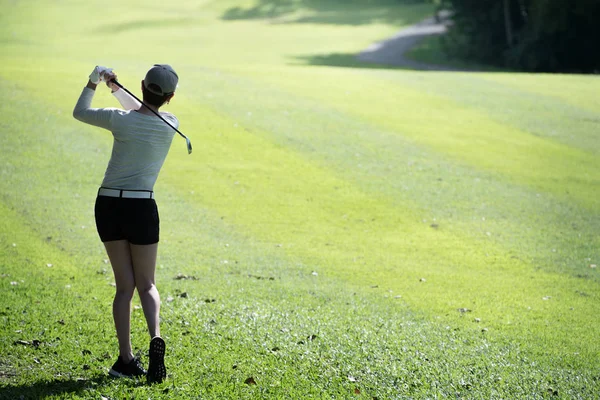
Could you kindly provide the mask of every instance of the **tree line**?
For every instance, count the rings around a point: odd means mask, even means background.
[[[488,64],[528,71],[545,72],[600,72],[600,0],[431,0],[439,6],[452,12],[452,22],[448,33],[443,39],[444,47],[449,54],[462,58]]]

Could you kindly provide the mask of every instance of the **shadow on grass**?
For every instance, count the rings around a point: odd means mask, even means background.
[[[0,386],[0,399],[40,399],[49,396],[57,396],[62,397],[67,394],[82,394],[87,391],[95,393],[103,386],[115,381],[116,378],[112,378],[106,374],[102,374],[86,379],[82,378],[70,379],[57,379],[49,381],[39,381],[23,384],[5,384],[5,386]],[[127,380],[131,386],[137,386],[142,384],[146,381]],[[125,382],[125,380],[120,380],[120,382]]]
[[[256,5],[247,8],[239,7],[233,7],[226,10],[221,18],[225,20],[249,20],[287,18],[283,23],[299,23],[349,25],[363,25],[377,22],[390,24],[403,25],[415,22],[422,18],[424,12],[433,12],[433,6],[425,0],[372,0],[368,1],[360,0],[260,0]],[[310,15],[292,16],[299,10],[307,11]]]
[[[356,68],[371,69],[394,69],[405,70],[410,68],[401,66],[381,64],[361,61],[357,58],[357,54],[351,53],[332,53],[330,54],[322,54],[299,56],[293,58],[290,64],[295,65],[329,66],[330,67]]]
[[[446,64],[431,64],[413,60],[403,57],[398,63],[381,63],[374,61],[361,60],[360,54],[352,53],[333,53],[329,54],[320,54],[297,56],[292,59],[288,64],[299,66],[318,66],[348,68],[373,69],[402,70],[422,71],[469,72],[515,72],[487,66],[480,66],[464,61],[450,61]]]
[[[195,20],[191,18],[163,18],[159,19],[130,19],[125,22],[120,22],[107,24],[100,26],[94,30],[95,33],[110,34],[114,34],[144,29],[151,30],[156,30],[162,28],[179,28],[183,26],[191,26],[195,24]]]

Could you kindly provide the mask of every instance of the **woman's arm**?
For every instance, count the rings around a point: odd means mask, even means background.
[[[112,90],[112,93],[114,96],[120,103],[125,110],[137,110],[141,108],[141,103],[139,102],[125,91],[120,89],[118,86],[111,82],[109,82],[108,85]]]
[[[109,109],[101,109],[91,108],[91,102],[95,92],[98,83],[106,77],[115,76],[109,69],[102,67],[96,67],[90,76],[90,79],[81,94],[77,102],[73,111],[73,115],[76,119],[89,124],[110,130],[110,123],[113,111]]]

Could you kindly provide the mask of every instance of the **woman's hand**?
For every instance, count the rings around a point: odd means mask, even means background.
[[[102,82],[106,82],[108,81],[104,79],[105,74],[110,74],[114,75],[112,72],[112,68],[109,68],[101,66],[96,66],[92,72],[89,77],[90,82],[97,85],[98,83]]]
[[[110,88],[113,93],[119,90],[119,87],[112,81],[117,80],[117,75],[111,72],[110,75],[106,74],[105,78],[107,86]]]

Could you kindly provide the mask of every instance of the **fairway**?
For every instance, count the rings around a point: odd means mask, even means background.
[[[349,56],[432,14],[434,6],[413,1],[245,0],[142,2],[0,0],[0,89],[3,94],[0,141],[0,399],[214,399],[597,398],[600,388],[600,76],[529,74],[502,72],[427,72],[360,64]],[[112,134],[74,120],[72,110],[95,64],[113,67],[122,84],[138,96],[144,72],[155,63],[170,63],[180,75],[178,93],[165,109],[178,117],[181,131],[192,140],[194,151],[188,156],[184,139],[176,136],[154,190],[162,218],[156,282],[162,298],[161,326],[167,345],[168,380],[158,386],[107,377],[118,350],[111,311],[115,280],[94,223],[94,201],[111,153]],[[147,331],[137,295],[132,313],[132,343],[146,363]],[[109,89],[99,84],[93,107],[119,107]]]

